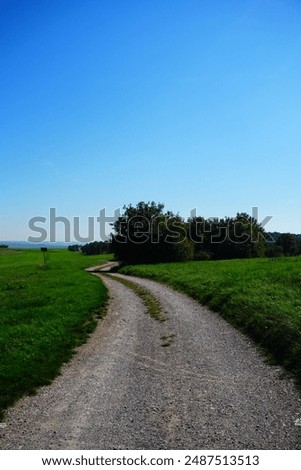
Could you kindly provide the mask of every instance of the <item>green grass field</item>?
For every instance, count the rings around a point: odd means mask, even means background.
[[[38,386],[48,384],[59,372],[61,365],[69,359],[78,345],[84,342],[95,326],[98,319],[104,314],[107,297],[107,290],[99,279],[85,272],[83,268],[106,261],[110,255],[85,256],[80,253],[66,250],[49,250],[45,255],[45,264],[42,252],[35,250],[14,250],[0,249],[0,418],[4,417],[2,412],[17,399],[26,394],[34,392]]]
[[[121,273],[141,276],[167,283],[177,289],[186,293],[203,304],[220,313],[225,319],[255,340],[266,352],[270,360],[282,365],[296,377],[301,386],[301,257],[294,258],[258,259],[215,261],[196,261],[180,263],[129,266],[122,268]]]

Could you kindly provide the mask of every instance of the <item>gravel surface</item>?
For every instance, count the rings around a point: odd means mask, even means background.
[[[107,317],[101,322],[87,343],[79,348],[72,360],[62,368],[62,373],[50,386],[42,387],[35,396],[25,397],[8,411],[4,423],[0,423],[0,448],[5,449],[301,449],[301,427],[297,425],[301,417],[301,400],[291,381],[279,378],[281,368],[267,365],[252,342],[235,330],[216,314],[211,312],[183,294],[149,280],[127,277],[150,290],[161,301],[167,320],[162,323],[149,317],[141,300],[133,291],[111,278],[103,278],[110,291],[111,300]],[[169,347],[162,347],[164,336],[173,340]]]

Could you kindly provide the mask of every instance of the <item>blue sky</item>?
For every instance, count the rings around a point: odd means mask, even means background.
[[[97,218],[100,209],[106,208],[108,216],[125,204],[151,200],[165,203],[165,207],[186,217],[195,207],[198,214],[207,217],[233,216],[239,211],[251,213],[252,207],[258,207],[260,220],[269,215],[274,216],[265,229],[301,233],[300,192],[301,157],[301,4],[298,0],[78,0],[0,0],[0,137],[1,183],[0,240],[28,239],[28,220],[35,216],[49,217],[49,208],[56,208],[57,214],[68,218],[79,217],[84,237],[88,216]]]

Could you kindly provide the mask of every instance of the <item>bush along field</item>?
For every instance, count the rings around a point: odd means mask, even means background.
[[[297,378],[297,382],[301,386],[301,257],[284,257],[275,259],[259,258],[255,259],[212,261],[194,261],[179,263],[166,263],[151,265],[126,266],[121,269],[121,273],[145,277],[166,283],[177,289],[186,293],[201,303],[218,312],[228,321],[255,340],[264,350],[271,361],[282,365]]]
[[[85,267],[105,262],[111,255],[85,256],[78,252],[72,252],[65,250],[50,250],[45,253],[35,250],[9,250],[2,248],[0,252],[0,418],[3,419],[4,410],[23,395],[34,393],[37,387],[50,383],[59,372],[63,363],[69,360],[77,346],[84,342],[95,327],[97,320],[104,315],[107,298],[107,290],[100,280],[84,271]]]

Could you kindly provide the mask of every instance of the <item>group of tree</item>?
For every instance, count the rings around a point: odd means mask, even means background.
[[[237,213],[236,217],[227,217],[220,219],[205,219],[201,217],[197,217],[188,220],[188,236],[194,247],[194,255],[195,259],[223,259],[244,258],[259,257],[264,256],[266,248],[266,242],[269,237],[262,227],[258,224],[257,220],[246,213]]]
[[[84,245],[75,244],[71,245],[68,246],[68,250],[73,252],[77,251],[81,251],[83,254],[88,255],[94,255],[110,253],[111,251],[111,243],[108,241],[93,241],[95,242],[91,242]]]
[[[163,213],[164,205],[162,204],[139,202],[135,207],[131,205],[125,206],[123,215],[118,218],[113,225],[115,233],[112,237],[112,251],[117,259],[129,263],[138,263],[180,261],[193,258],[193,245],[187,237],[183,221],[181,217],[169,211]]]
[[[135,206],[131,205],[125,206],[123,214],[117,219],[113,225],[115,232],[112,237],[111,246],[116,258],[127,263],[149,263],[175,261],[194,259],[202,260],[211,259],[223,259],[261,257],[266,255],[269,242],[272,243],[272,238],[254,218],[245,213],[239,213],[234,217],[226,217],[222,219],[206,219],[202,217],[194,217],[185,221],[179,214],[175,214],[170,211],[164,211],[164,205],[153,202],[140,202]]]
[[[267,256],[273,257],[278,256],[295,256],[301,254],[301,235],[297,235],[289,233],[284,233],[274,232],[269,235],[274,239],[274,243],[268,244],[266,252]]]
[[[123,214],[112,224],[114,231],[109,241],[97,241],[81,245],[70,245],[69,250],[80,250],[86,255],[94,254],[113,253],[116,259],[126,263],[149,263],[179,261],[194,259],[198,260],[246,258],[269,256],[289,256],[301,254],[301,237],[289,233],[281,234],[277,232],[271,233],[266,232],[256,219],[246,213],[237,213],[235,217],[215,218],[192,217],[185,221],[181,216],[170,211],[164,211],[164,204],[158,203],[141,201],[135,207],[131,204],[123,207]]]
[[[69,245],[68,248],[68,250],[73,252],[80,251],[81,251],[81,245],[77,244],[72,244],[74,245]]]
[[[92,255],[105,254],[111,252],[111,244],[107,241],[94,241],[81,246],[81,250],[84,254],[88,255]]]

